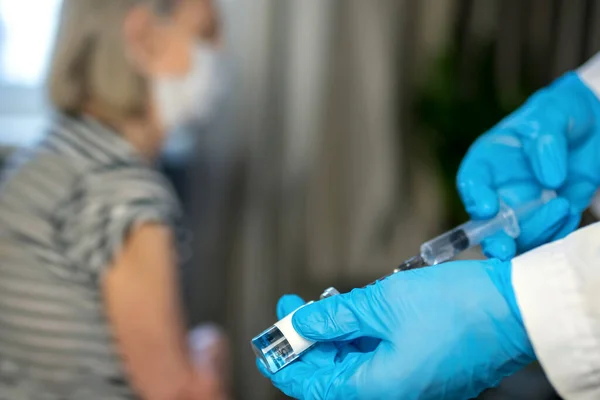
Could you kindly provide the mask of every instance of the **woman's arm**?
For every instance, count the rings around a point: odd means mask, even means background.
[[[125,366],[133,387],[144,399],[155,400],[222,399],[224,393],[220,379],[210,371],[198,371],[194,368],[188,349],[177,288],[176,259],[174,252],[174,242],[170,228],[156,224],[145,224],[131,233],[123,249],[115,260],[114,264],[105,275],[102,283],[108,318],[114,331]]]

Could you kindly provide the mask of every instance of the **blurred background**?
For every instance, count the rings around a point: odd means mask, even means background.
[[[283,293],[298,293],[306,299],[316,299],[324,288],[333,285],[343,291],[368,283],[416,253],[421,242],[466,218],[453,184],[458,164],[472,141],[538,89],[569,69],[575,68],[600,49],[600,0],[221,0],[221,8],[227,64],[227,97],[216,117],[190,140],[188,135],[172,135],[160,166],[175,186],[187,211],[188,244],[181,273],[190,325],[211,320],[225,327],[232,342],[235,393],[237,399],[280,399],[280,395],[257,372],[248,340],[275,322],[275,304]],[[48,109],[42,87],[61,0],[0,0],[0,161],[18,147],[28,147],[40,139]],[[481,397],[487,399],[553,399],[554,394],[539,369],[532,367]]]

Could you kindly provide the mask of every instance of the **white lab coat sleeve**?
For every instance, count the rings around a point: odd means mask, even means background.
[[[572,233],[565,239],[545,245],[513,259],[512,280],[518,304],[522,314],[524,324],[540,363],[546,372],[550,381],[562,397],[568,400],[600,400],[600,222]]]
[[[600,98],[600,53],[598,53],[580,67],[577,72],[582,81]]]

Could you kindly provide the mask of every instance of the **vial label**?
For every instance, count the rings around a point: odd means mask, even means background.
[[[272,374],[276,372],[299,357],[296,354],[288,341],[279,329],[275,325],[269,329],[253,339],[252,342],[253,349],[259,358]]]

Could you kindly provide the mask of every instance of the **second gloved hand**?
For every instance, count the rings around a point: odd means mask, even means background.
[[[600,182],[600,130],[597,121],[600,121],[600,101],[576,73],[569,73],[548,87],[536,93],[525,104],[488,132],[483,135],[474,143],[462,162],[457,178],[457,186],[469,214],[475,219],[488,219],[498,212],[499,197],[512,206],[517,206],[538,197],[542,189],[552,189],[557,191],[559,197],[544,206],[528,220],[522,221],[521,234],[516,243],[504,233],[484,241],[483,248],[486,255],[509,260],[517,251],[525,251],[550,241],[562,238],[577,228],[582,213],[588,206]]]
[[[298,361],[273,375],[262,370],[280,390],[295,398],[308,400],[431,399],[470,399],[487,388],[497,385],[502,378],[515,372],[533,360],[534,354],[521,320],[510,281],[510,264],[489,260],[456,262],[434,267],[400,273],[377,284],[315,303],[298,311],[292,320],[297,331],[308,339],[321,342]],[[288,308],[280,316],[301,305],[298,298],[286,296],[281,300],[279,308]]]

